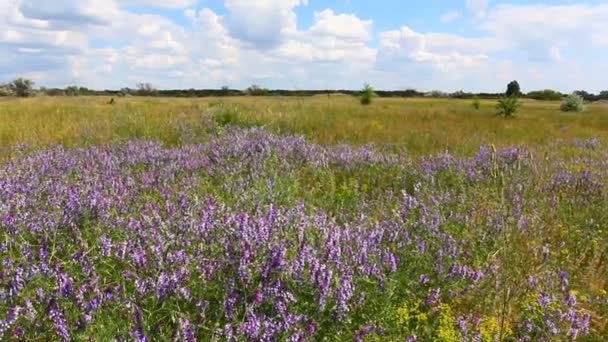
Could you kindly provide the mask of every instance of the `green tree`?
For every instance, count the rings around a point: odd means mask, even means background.
[[[9,86],[13,93],[19,97],[28,97],[33,95],[34,93],[34,83],[33,81],[28,79],[18,78],[10,83]]]
[[[80,94],[80,88],[77,86],[69,86],[65,88],[65,91],[64,91],[67,96],[79,96]]]
[[[509,83],[507,87],[506,96],[511,97],[517,97],[521,95],[521,91],[519,83],[515,80]]]
[[[157,91],[150,83],[139,83],[136,85],[137,89],[137,94],[141,96],[152,96],[156,95]]]
[[[9,96],[15,95],[14,94],[9,84],[0,84],[0,97]]]
[[[546,89],[542,90],[532,91],[526,94],[526,97],[533,99],[539,100],[550,101],[557,101],[562,100],[563,96],[560,92],[553,90],[549,89]]]
[[[259,86],[255,84],[252,85],[246,89],[246,93],[252,96],[267,96],[269,93],[270,92],[266,89]]]

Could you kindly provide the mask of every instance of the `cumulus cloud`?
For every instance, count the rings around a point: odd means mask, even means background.
[[[386,68],[390,68],[401,63],[424,63],[440,71],[447,71],[467,67],[474,67],[481,61],[488,59],[487,51],[491,50],[493,43],[487,39],[467,38],[455,35],[436,33],[419,33],[408,27],[403,27],[399,30],[384,32],[380,34],[380,52],[379,63]]]
[[[247,43],[252,47],[263,47],[261,48],[273,47],[282,42],[285,37],[296,31],[296,14],[293,9],[298,6],[307,4],[307,0],[226,0],[225,5],[230,14],[227,19],[228,27],[230,32],[233,37]]]
[[[123,0],[124,3],[131,4],[135,4],[145,6],[165,8],[177,8],[177,9],[190,7],[196,4],[198,0]]]
[[[480,17],[484,16],[489,4],[489,0],[466,0],[466,7],[469,12],[470,13],[474,16],[476,17]]]
[[[480,22],[480,27],[509,44],[516,50],[524,54],[528,58],[541,61],[562,59],[562,52],[576,53],[583,49],[593,49],[595,45],[601,45],[601,37],[608,37],[608,5],[591,6],[587,5],[500,5],[490,10],[487,16]]]
[[[15,1],[17,11],[12,12],[16,15],[13,19],[18,21],[22,20],[40,24],[46,23],[47,27],[51,27],[55,26],[60,28],[73,27],[80,25],[102,25],[110,23],[113,15],[117,14],[118,10],[116,5],[112,1],[100,0],[86,0],[80,1],[62,0],[48,1],[23,0],[19,1]]]
[[[374,21],[370,20],[362,20],[354,15],[350,14],[335,14],[330,8],[323,11],[314,13],[315,22],[308,32],[318,36],[330,36],[349,41],[368,41],[371,37],[371,27]]]
[[[551,87],[569,91],[575,88],[600,89],[603,81],[599,75],[608,71],[608,65],[602,58],[608,51],[608,5],[491,5],[488,1],[468,0],[466,9],[475,17],[470,22],[477,30],[463,33],[424,32],[404,22],[401,27],[375,33],[373,20],[350,13],[340,13],[331,8],[313,11],[311,24],[298,28],[297,12],[303,6],[308,6],[308,0],[224,0],[225,12],[199,7],[196,0],[159,1],[155,0],[59,0],[52,3],[33,0],[0,0],[0,80],[21,76],[35,77],[40,84],[61,86],[74,83],[97,88],[119,88],[141,82],[150,82],[160,88],[218,87],[224,85],[244,88],[254,82],[270,87],[298,88],[357,88],[367,80],[379,88],[398,88],[405,84],[425,89],[501,91],[506,81],[517,78],[526,89]],[[182,19],[162,15],[164,10],[153,9],[143,14],[134,12],[128,4],[150,7],[178,9],[184,14]],[[460,12],[447,12],[439,20],[449,22],[460,18]],[[587,65],[594,65],[594,75],[582,77]]]

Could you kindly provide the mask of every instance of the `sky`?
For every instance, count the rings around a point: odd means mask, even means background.
[[[597,92],[608,88],[608,1],[455,0],[101,0],[0,0],[0,83],[22,76],[34,80],[37,84],[52,87],[78,85],[96,89],[117,89],[147,82],[159,89],[182,88],[218,88],[224,86],[240,89],[256,84],[266,88],[299,89],[359,89],[366,82],[378,89],[403,89],[488,92],[502,92],[510,80],[518,80],[523,91],[551,88],[566,92],[581,89]]]

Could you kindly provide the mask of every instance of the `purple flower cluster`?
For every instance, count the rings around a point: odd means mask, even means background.
[[[328,148],[306,142],[302,137],[280,137],[259,129],[230,129],[204,144],[167,148],[153,142],[132,141],[120,145],[65,149],[60,146],[14,157],[0,167],[0,226],[1,230],[0,309],[8,313],[0,319],[0,339],[10,334],[65,340],[76,339],[111,323],[117,340],[176,339],[186,341],[216,338],[231,340],[311,340],[334,335],[361,341],[367,335],[391,331],[383,320],[387,307],[416,298],[427,309],[438,311],[442,303],[471,302],[499,294],[505,263],[499,243],[508,231],[520,238],[539,224],[538,204],[530,203],[524,189],[531,186],[558,191],[560,184],[596,184],[600,181],[590,175],[579,178],[558,174],[543,184],[534,186],[537,166],[530,153],[520,148],[494,151],[484,147],[474,158],[462,158],[445,154],[412,162],[405,156],[382,153],[370,147],[354,148],[347,146]],[[280,183],[306,169],[353,175],[362,167],[388,166],[414,178],[380,198],[358,193],[361,211],[339,214],[289,196],[290,186]],[[555,268],[548,253],[539,253],[537,265],[546,272],[532,275],[532,269],[522,270],[521,285],[531,291],[544,291],[530,307],[534,328],[556,332],[558,325],[568,324],[567,337],[574,338],[590,333],[590,316],[570,293],[572,285],[567,270]],[[512,177],[504,187],[504,201],[481,200],[482,192],[494,186],[497,171]],[[446,186],[445,171],[460,175],[468,190]],[[418,332],[402,332],[407,340],[416,340]],[[453,328],[470,329],[464,320]],[[539,333],[522,329],[522,335]],[[554,310],[564,307],[561,315]]]

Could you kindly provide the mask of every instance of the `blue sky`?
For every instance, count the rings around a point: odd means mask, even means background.
[[[551,88],[566,92],[581,88],[596,92],[608,88],[608,5],[605,1],[455,0],[398,1],[392,0],[79,0],[0,0],[0,82],[17,77],[28,77],[45,86],[62,86],[77,84],[99,89],[129,87],[141,82],[149,82],[158,88],[217,88],[225,85],[236,88],[244,88],[253,83],[272,88],[301,89],[357,89],[367,81],[379,89],[501,91],[510,80],[517,79],[525,90]]]

